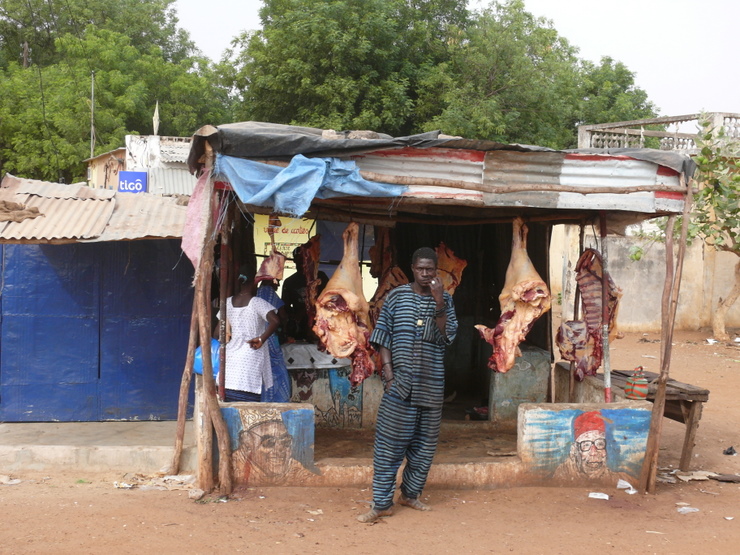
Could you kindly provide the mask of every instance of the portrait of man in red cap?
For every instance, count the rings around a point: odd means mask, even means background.
[[[571,446],[569,456],[555,471],[553,478],[561,480],[592,479],[604,480],[613,478],[616,482],[619,478],[625,479],[629,477],[621,473],[614,472],[607,467],[607,453],[606,422],[600,411],[589,411],[579,414],[573,421],[574,440]]]

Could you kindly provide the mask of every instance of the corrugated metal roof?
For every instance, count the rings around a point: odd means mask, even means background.
[[[190,137],[164,137],[160,137],[160,156],[162,162],[176,162],[187,163],[187,162],[192,140]]]
[[[139,239],[148,238],[180,238],[184,228],[187,206],[178,204],[178,199],[150,194],[143,194],[121,193],[116,196],[116,205],[110,220],[101,235],[90,242],[95,242]]]
[[[163,168],[151,168],[148,170],[149,184],[149,192],[162,195],[192,195],[197,179],[196,177],[190,174],[187,168]]]
[[[181,237],[184,226],[186,207],[179,205],[177,198],[148,194],[118,193],[112,190],[94,189],[78,185],[68,185],[21,179],[7,174],[0,187],[0,199],[19,203],[27,207],[37,207],[42,216],[17,222],[0,222],[0,242],[60,243],[82,241],[105,241]]]
[[[113,211],[115,201],[110,191],[98,191],[78,184],[68,185],[16,178],[7,174],[0,189],[0,198],[22,204],[27,207],[37,207],[41,216],[19,222],[4,222],[0,228],[0,241],[37,242],[64,242],[97,237],[102,233]]]

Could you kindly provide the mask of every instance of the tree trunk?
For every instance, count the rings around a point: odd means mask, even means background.
[[[727,313],[734,304],[740,295],[740,261],[738,261],[735,267],[735,280],[734,285],[730,293],[724,300],[720,299],[712,321],[714,339],[721,341],[729,341],[730,337],[725,328],[725,322]]]

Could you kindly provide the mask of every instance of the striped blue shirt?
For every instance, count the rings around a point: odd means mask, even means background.
[[[436,304],[432,295],[419,295],[413,291],[409,283],[396,288],[389,292],[383,304],[380,315],[369,341],[377,349],[384,347],[391,351],[394,381],[391,387],[390,393],[405,400],[409,398],[412,405],[431,407],[441,407],[444,396],[444,356],[446,345],[450,344],[455,338],[458,326],[452,298],[448,293],[444,292],[447,320],[444,336],[439,330],[435,320]]]

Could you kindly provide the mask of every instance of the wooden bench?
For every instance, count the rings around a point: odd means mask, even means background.
[[[703,403],[708,401],[709,390],[669,378],[666,384],[666,397],[664,413],[664,417],[685,424],[686,428],[679,466],[680,470],[685,471],[689,470],[696,435],[703,408]],[[613,370],[611,374],[612,378],[612,388],[617,387],[624,390],[628,378],[632,375],[632,371]],[[643,371],[649,383],[649,388],[646,400],[653,402],[656,396],[658,373]],[[603,382],[603,374],[601,378]]]
[[[666,400],[664,414],[666,418],[685,424],[686,428],[679,466],[681,471],[689,471],[697,431],[703,408],[703,403],[709,400],[709,390],[669,378],[666,385]],[[613,396],[625,398],[624,391],[627,380],[634,371],[612,370],[611,377]],[[647,396],[648,401],[654,402],[657,389],[658,373],[643,371],[649,383],[649,388]],[[603,373],[592,376],[587,376],[583,383],[591,382],[592,386],[603,391],[604,379]],[[557,366],[559,376],[569,376],[569,366],[565,363],[558,361]],[[565,401],[560,397],[558,401]]]

